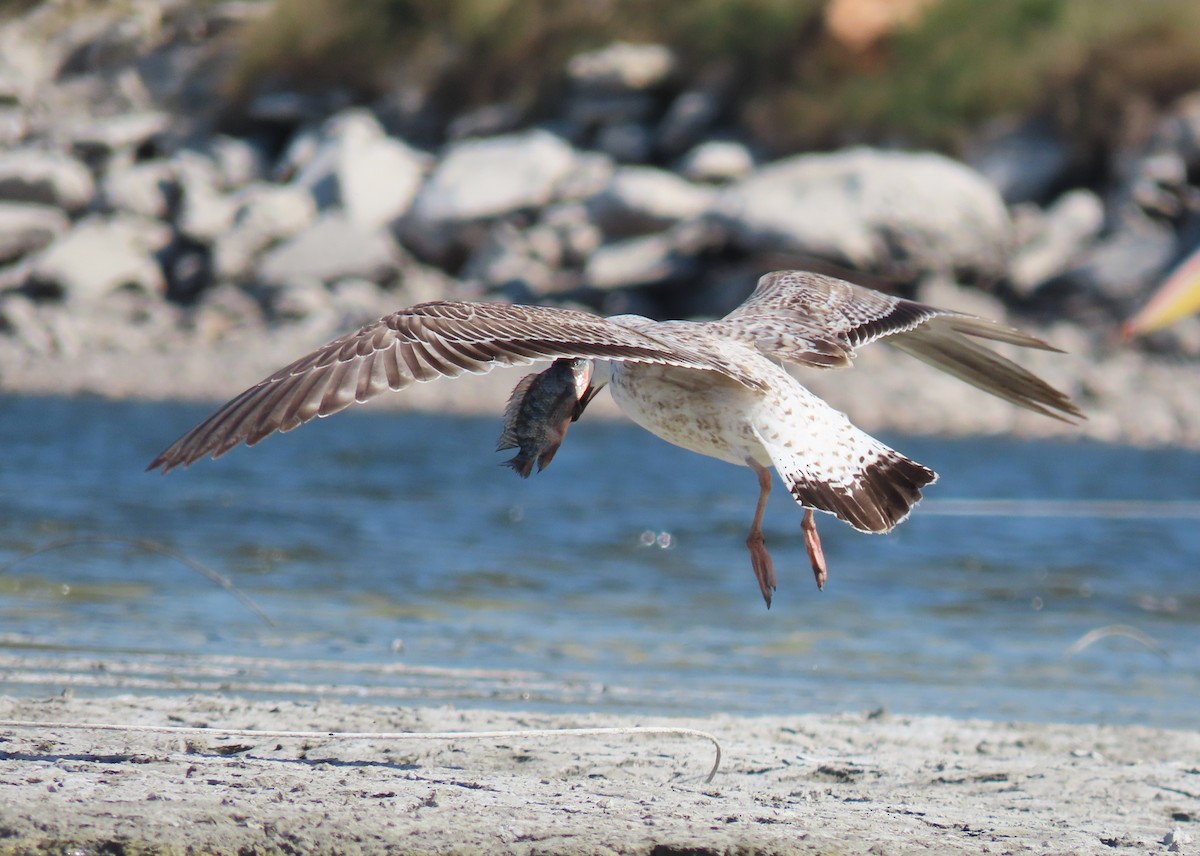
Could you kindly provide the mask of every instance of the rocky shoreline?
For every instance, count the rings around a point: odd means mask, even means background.
[[[940,154],[870,148],[771,156],[722,118],[729,93],[681,78],[673,55],[663,46],[618,44],[576,57],[565,71],[569,84],[558,116],[535,127],[515,128],[503,107],[458,116],[435,147],[419,147],[404,138],[404,123],[378,105],[339,106],[336,99],[268,89],[243,109],[236,136],[198,105],[219,91],[218,69],[237,23],[262,12],[267,3],[162,3],[141,3],[142,16],[102,6],[65,19],[47,4],[0,26],[0,389],[7,394],[96,394],[115,398],[223,400],[320,343],[405,305],[438,298],[536,302],[663,317],[715,317],[737,305],[764,271],[809,268],[1009,322],[1043,335],[1068,354],[1022,354],[1019,359],[1077,398],[1090,418],[1077,428],[1016,412],[910,361],[868,348],[855,371],[813,375],[811,386],[867,429],[946,434],[1009,433],[1200,448],[1200,322],[1190,320],[1143,343],[1118,342],[1119,324],[1196,240],[1193,175],[1200,174],[1200,94],[1183,98],[1114,155],[1113,180],[1102,187],[1069,186],[1069,145],[1033,121],[979,130],[961,161]],[[385,406],[497,413],[519,372],[479,381],[436,384],[390,398]]]

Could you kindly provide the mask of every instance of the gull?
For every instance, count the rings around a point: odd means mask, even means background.
[[[274,432],[282,432],[414,383],[545,361],[586,361],[591,364],[574,418],[604,385],[618,406],[639,426],[676,446],[753,470],[760,492],[746,543],[756,580],[768,609],[778,582],[761,523],[772,484],[772,466],[804,513],[801,525],[810,564],[819,589],[824,587],[827,570],[813,511],[827,512],[864,533],[887,533],[906,518],[936,474],[855,427],[846,416],[809,391],[784,367],[841,368],[851,366],[858,349],[878,340],[1018,406],[1068,422],[1083,416],[1067,395],[982,343],[986,340],[1054,352],[1055,347],[999,322],[903,299],[810,271],[778,271],[764,275],[749,298],[721,320],[658,322],[638,315],[599,316],[566,308],[475,302],[433,301],[401,309],[321,347],[242,392],[158,455],[147,469],[166,472],[208,456],[216,459],[241,443],[251,446]]]

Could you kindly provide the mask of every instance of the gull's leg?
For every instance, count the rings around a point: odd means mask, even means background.
[[[827,578],[827,568],[821,544],[814,517],[814,512],[812,508],[806,508],[801,526],[804,536],[807,550],[818,589],[823,591],[823,585]]]
[[[752,525],[746,541],[754,571],[763,597],[768,609],[771,605],[773,592],[776,588],[776,577],[771,557],[767,551],[761,525],[771,487],[771,472],[751,459],[747,459],[747,463],[755,472],[758,478],[760,492]]]

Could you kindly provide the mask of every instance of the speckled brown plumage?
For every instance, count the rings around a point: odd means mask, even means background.
[[[679,446],[753,469],[759,478],[759,500],[747,545],[760,589],[769,607],[776,582],[773,564],[762,540],[761,523],[773,466],[806,513],[803,527],[810,561],[819,586],[827,573],[811,510],[827,511],[864,532],[887,532],[908,515],[936,474],[867,435],[788,374],[780,364],[833,368],[851,365],[857,349],[879,339],[992,394],[1039,413],[1066,420],[1083,416],[1069,398],[1020,366],[982,345],[980,339],[1055,351],[1046,343],[999,323],[906,300],[809,272],[782,271],[764,275],[753,294],[726,318],[708,322],[658,322],[635,315],[606,318],[561,308],[438,301],[400,310],[314,351],[238,395],[156,457],[149,468],[167,471],[207,456],[218,457],[241,443],[253,445],[274,431],[284,431],[412,383],[540,361],[591,360],[591,385],[582,402],[607,383],[617,404],[640,426]]]

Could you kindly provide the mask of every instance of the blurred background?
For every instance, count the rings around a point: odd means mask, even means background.
[[[1010,0],[696,0],[685,5],[626,0],[139,0],[0,3],[0,537],[0,674],[11,691],[179,689],[702,710],[887,708],[963,714],[1190,724],[1198,677],[1200,462],[1200,262],[1200,7],[1190,0]],[[404,305],[437,298],[534,302],[661,317],[717,317],[740,303],[765,271],[806,268],[1022,326],[1067,351],[1019,357],[1082,405],[1088,422],[1070,427],[1007,406],[880,348],[864,352],[855,371],[805,377],[816,392],[944,477],[898,534],[872,539],[826,521],[832,587],[818,596],[803,569],[798,510],[776,495],[767,530],[786,587],[765,619],[741,545],[755,497],[749,474],[673,450],[595,409],[544,475],[519,484],[491,456],[503,401],[520,373],[421,387],[381,403],[417,413],[356,412],[164,479],[140,472],[154,455],[221,401],[324,341]],[[172,554],[226,573],[276,621],[272,627]]]

